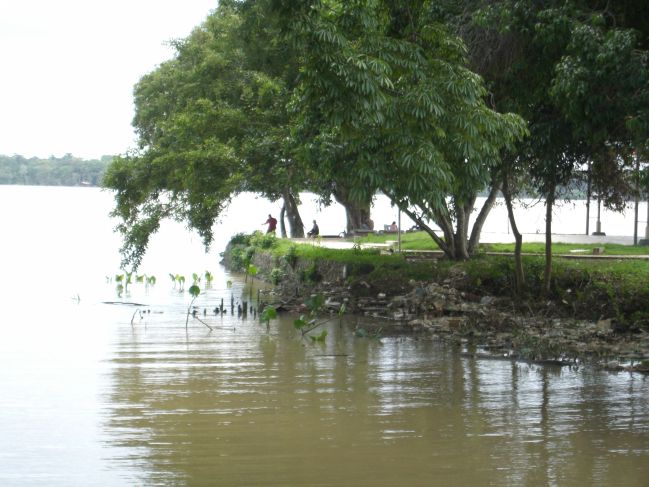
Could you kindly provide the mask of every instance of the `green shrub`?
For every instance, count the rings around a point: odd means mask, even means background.
[[[277,241],[277,237],[272,233],[268,234],[264,234],[256,230],[250,237],[250,245],[263,249],[269,249],[275,247]]]
[[[298,259],[297,250],[297,246],[293,244],[287,249],[285,255],[283,256],[286,263],[293,269],[294,269]]]
[[[242,245],[246,246],[250,245],[250,243],[251,235],[246,234],[242,233],[237,233],[231,237],[230,242],[231,245]]]
[[[273,268],[270,273],[270,279],[272,283],[272,284],[276,285],[280,283],[284,276],[282,270],[279,268]]]

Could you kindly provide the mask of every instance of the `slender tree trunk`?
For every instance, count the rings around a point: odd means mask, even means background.
[[[440,249],[444,251],[448,258],[455,260],[457,258],[457,249],[455,241],[456,241],[453,223],[449,214],[445,211],[433,211],[433,219],[443,232],[445,245],[444,248],[436,241]],[[427,226],[418,222],[418,225],[425,230],[431,235],[432,229],[426,230]]]
[[[522,236],[517,226],[514,214],[511,193],[509,187],[508,175],[506,173],[503,177],[503,181],[502,190],[506,205],[510,224],[515,240],[514,258],[515,262],[515,271],[516,289],[518,295],[525,289],[525,278],[522,260]]]
[[[284,204],[281,209],[279,218],[280,226],[281,238],[286,238],[287,236],[285,222],[284,217],[285,219],[286,205]]]
[[[497,181],[494,178],[489,194],[482,207],[473,225],[470,237],[469,239],[468,250],[469,255],[473,255],[476,251],[479,244],[481,232],[487,217],[493,207],[497,197],[498,192],[501,188],[501,182]]]
[[[546,207],[545,250],[545,260],[544,283],[544,289],[546,294],[549,294],[551,290],[552,268],[552,214],[555,197],[555,185],[553,184],[548,192],[546,199]]]
[[[449,259],[454,259],[455,253],[455,249],[451,246],[448,245],[446,241],[440,238],[433,229],[428,226],[421,218],[412,211],[405,207],[399,206],[400,210],[410,217],[418,226],[431,236],[433,240]]]
[[[283,193],[284,206],[289,224],[290,232],[290,236],[293,238],[304,238],[304,226],[300,216],[297,203],[292,193],[287,188]]]

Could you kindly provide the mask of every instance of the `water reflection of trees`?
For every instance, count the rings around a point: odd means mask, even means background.
[[[649,399],[643,390],[647,379],[625,374],[618,375],[600,371],[530,365],[506,361],[485,361],[467,359],[464,364],[466,401],[463,407],[473,412],[464,416],[470,423],[471,434],[492,439],[492,467],[504,473],[499,485],[643,485],[648,471],[645,466],[649,451],[646,446],[646,434],[649,429]],[[613,453],[621,446],[627,453]],[[624,425],[618,430],[615,424]]]
[[[270,335],[253,319],[236,323],[236,330],[187,337],[170,324],[151,325],[146,332],[122,333],[112,363],[112,388],[107,397],[106,429],[113,464],[152,484],[211,483],[233,485],[269,484],[269,477],[278,485],[306,485],[318,479],[341,485],[363,484],[374,478],[373,485],[422,485],[430,482],[483,485],[606,485],[617,478],[631,485],[638,484],[649,453],[644,443],[649,426],[645,380],[594,372],[477,359],[460,355],[457,351],[426,340],[396,338],[380,340],[356,339],[349,329],[332,325],[326,344],[319,346],[299,340],[289,319],[273,326]]]

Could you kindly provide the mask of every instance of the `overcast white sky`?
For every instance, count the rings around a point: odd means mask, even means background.
[[[0,0],[0,154],[47,158],[51,155],[59,157],[67,153],[84,158],[97,158],[103,155],[122,153],[136,144],[131,124],[133,115],[132,88],[139,78],[173,55],[173,51],[164,44],[169,40],[186,37],[218,5],[216,0]]]

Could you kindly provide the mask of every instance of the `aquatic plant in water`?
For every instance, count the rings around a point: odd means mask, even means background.
[[[266,324],[267,329],[269,328],[271,319],[275,319],[277,316],[277,311],[274,307],[270,306],[267,306],[260,315],[260,320],[263,324],[264,321]]]
[[[319,335],[308,335],[317,328],[332,320],[331,318],[321,319],[318,316],[323,309],[326,300],[322,294],[315,294],[306,299],[305,304],[310,312],[306,315],[302,315],[293,322],[295,329],[300,331],[303,337],[308,336],[313,342],[325,342],[328,333],[327,330],[323,330]],[[342,316],[345,311],[344,304],[339,311],[339,315],[342,321]]]

